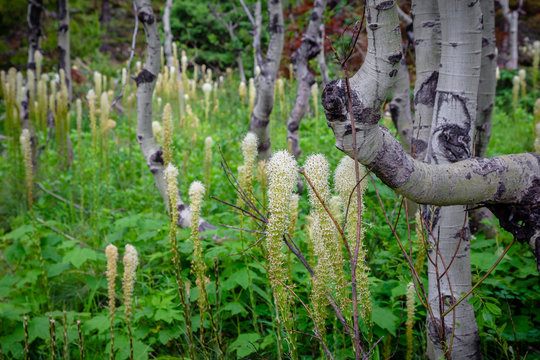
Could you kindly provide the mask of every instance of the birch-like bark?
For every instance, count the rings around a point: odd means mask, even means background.
[[[150,171],[153,175],[156,186],[162,197],[164,202],[167,206],[168,202],[167,187],[164,176],[164,165],[162,149],[157,144],[155,140],[152,128],[152,101],[155,84],[161,67],[161,43],[155,16],[151,6],[150,0],[136,0],[137,14],[139,21],[143,24],[146,36],[146,59],[144,69],[139,73],[135,79],[137,86],[136,99],[137,97],[137,141]],[[190,227],[191,213],[189,207],[182,200],[179,193],[177,199],[178,217],[177,224],[183,228]],[[216,228],[201,218],[199,222],[199,232]]]
[[[325,26],[324,21],[322,21],[320,27],[321,49],[321,50],[317,56],[317,60],[319,65],[319,69],[321,74],[323,88],[327,85],[329,81],[329,77],[326,63],[325,50],[324,42],[325,36]]]
[[[31,105],[30,101],[35,98],[35,94],[37,87],[35,53],[40,50],[41,24],[41,17],[43,6],[42,0],[38,0],[34,1],[29,1],[28,6],[27,18],[28,32],[28,49],[27,72],[33,72],[34,74],[33,79],[34,83],[33,85],[34,93],[30,95],[30,84],[26,83],[26,89],[21,104],[20,119],[21,117],[21,125],[23,129],[30,129],[32,141],[32,145],[35,146],[37,139],[29,121],[29,114]],[[32,154],[36,154],[36,152],[32,150]],[[31,77],[27,77],[27,82]]]
[[[392,90],[392,99],[389,105],[389,108],[393,123],[397,130],[404,149],[409,153],[411,153],[412,120],[411,113],[410,84],[410,77],[405,57],[400,62],[400,64],[396,81]]]
[[[497,59],[495,37],[495,27],[494,4],[494,0],[480,0],[483,17],[482,48],[482,58],[481,63],[478,96],[475,139],[474,146],[474,155],[478,157],[485,157],[491,134],[492,120],[494,105],[496,82],[496,75]],[[471,231],[475,233],[482,230],[488,237],[492,238],[497,234],[496,229],[481,222],[484,219],[492,220],[493,216],[490,211],[485,208],[476,209],[471,212]]]
[[[430,139],[426,161],[435,164],[451,164],[472,157],[480,73],[483,19],[480,3],[469,3],[459,0],[438,0],[441,22],[441,65],[437,87]],[[444,356],[447,351],[452,359],[480,359],[480,341],[473,306],[466,301],[461,302],[446,318],[441,318],[441,311],[450,306],[472,287],[470,260],[470,233],[466,206],[459,205],[444,207],[425,207],[423,215],[431,230],[429,255],[435,262],[428,262],[428,300],[435,318],[427,317],[428,357],[434,360]],[[445,276],[439,276],[446,272]]]
[[[27,69],[34,71],[36,70],[35,55],[36,51],[40,50],[41,24],[41,17],[43,6],[43,1],[41,0],[28,1],[28,12],[27,16],[28,32],[28,39],[29,43],[28,48],[28,54]]]
[[[284,40],[283,13],[281,0],[268,1],[269,29],[270,38],[265,60],[263,60],[261,55],[260,48],[256,50],[256,56],[262,58],[257,60],[261,71],[256,81],[256,96],[254,108],[251,115],[250,124],[250,131],[256,134],[259,140],[258,147],[258,156],[260,160],[267,159],[271,156],[271,147],[269,122],[274,100],[274,90],[275,82],[282,54]]]
[[[411,10],[414,18],[413,25],[416,66],[416,76],[414,92],[414,101],[415,115],[413,120],[413,124],[411,138],[411,150],[417,159],[424,160],[429,139],[435,99],[435,92],[437,85],[439,75],[440,53],[440,19],[437,1],[433,0],[413,0]]]
[[[509,7],[509,0],[498,0],[499,4],[501,5],[503,14],[505,18],[508,23],[509,29],[509,38],[510,52],[509,57],[505,66],[510,69],[518,69],[518,28],[519,12],[521,8],[522,4],[522,0],[519,1],[519,5],[518,9],[511,11]]]
[[[529,153],[506,155],[488,159],[472,158],[448,164],[427,164],[413,158],[405,152],[399,143],[386,128],[378,125],[381,106],[395,80],[401,56],[401,39],[395,7],[387,1],[368,0],[369,4],[379,13],[368,17],[368,54],[362,67],[351,79],[352,108],[356,125],[357,156],[360,162],[369,168],[386,184],[402,195],[418,203],[440,205],[486,204],[499,219],[501,226],[509,231],[520,241],[528,241],[535,252],[535,257],[540,258],[540,226],[540,155]],[[322,102],[329,126],[333,129],[336,140],[336,147],[350,156],[353,156],[352,133],[349,117],[345,80],[334,80],[328,84],[322,95]],[[450,145],[448,152],[454,150]]]
[[[166,0],[164,11],[163,20],[163,27],[165,36],[164,47],[164,55],[166,59],[166,63],[169,68],[172,67],[178,68],[178,64],[175,64],[174,61],[172,45],[173,38],[171,28],[170,22],[170,18],[172,7],[173,0]]]
[[[309,105],[309,99],[311,92],[311,87],[315,82],[315,78],[309,66],[309,61],[315,58],[322,51],[322,44],[321,25],[326,4],[326,0],[316,0],[314,3],[309,23],[306,32],[303,37],[300,47],[291,55],[291,61],[294,73],[297,80],[297,91],[295,103],[289,117],[287,124],[287,138],[291,145],[292,154],[298,159],[302,153],[300,145],[298,130],[302,119]]]
[[[260,42],[261,40],[262,18],[261,11],[261,0],[256,1],[255,6],[254,13],[252,16],[251,12],[243,0],[239,0],[239,1],[251,24],[253,29],[253,40],[254,66],[254,70],[259,64],[259,59],[262,59]],[[241,74],[241,80],[246,83],[243,66],[242,63]],[[237,56],[240,72],[241,57]]]
[[[71,77],[70,54],[70,35],[69,31],[70,25],[69,9],[68,0],[58,0],[57,6],[58,22],[58,29],[57,33],[58,45],[58,52],[59,56],[58,69],[63,69],[65,73],[66,84],[70,101],[72,97],[72,81]]]

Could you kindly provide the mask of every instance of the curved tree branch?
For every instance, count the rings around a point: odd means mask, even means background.
[[[164,163],[162,149],[157,144],[154,137],[152,129],[152,101],[153,93],[157,77],[160,71],[161,61],[161,53],[160,38],[155,16],[151,6],[150,0],[136,0],[137,14],[139,21],[143,24],[146,36],[146,59],[144,69],[139,73],[135,79],[137,86],[137,140],[150,171],[153,175],[156,186],[162,197],[165,204],[168,204],[167,188],[164,176]],[[184,228],[190,226],[191,214],[189,207],[182,200],[179,193],[177,200],[178,216],[177,224]],[[199,224],[199,231],[203,231],[216,228],[201,218]]]
[[[473,158],[448,164],[426,164],[411,158],[386,128],[378,125],[381,106],[396,79],[397,69],[402,56],[398,16],[394,1],[369,0],[367,9],[368,54],[360,70],[350,79],[354,118],[356,122],[356,149],[359,161],[370,169],[386,184],[400,193],[418,203],[439,205],[474,204],[487,204],[507,210],[493,211],[500,219],[502,226],[512,231],[515,236],[519,235],[514,229],[504,225],[508,222],[513,223],[512,217],[521,213],[519,228],[528,234],[535,234],[540,242],[540,156],[527,153],[484,159]],[[333,129],[336,140],[336,147],[350,156],[353,154],[351,128],[347,103],[345,80],[334,80],[328,84],[322,95],[322,102],[329,126]],[[446,150],[451,153],[453,149],[451,145]]]

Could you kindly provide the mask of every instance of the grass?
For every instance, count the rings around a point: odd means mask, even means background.
[[[108,161],[102,159],[100,153],[93,150],[87,108],[84,104],[83,133],[80,142],[74,129],[73,113],[71,132],[73,164],[62,170],[54,139],[47,144],[45,134],[40,134],[39,144],[46,144],[40,157],[35,181],[34,224],[16,184],[21,180],[12,175],[13,160],[5,155],[0,158],[0,237],[0,341],[2,354],[8,358],[23,359],[25,338],[22,316],[28,316],[28,339],[31,359],[50,358],[49,315],[56,320],[56,341],[57,357],[63,356],[65,326],[68,354],[78,359],[81,346],[76,321],[81,320],[85,359],[102,359],[108,356],[110,338],[107,291],[105,247],[111,243],[119,247],[121,259],[126,243],[136,247],[140,260],[134,294],[136,298],[132,318],[134,358],[188,358],[185,321],[175,285],[169,242],[169,221],[163,201],[159,195],[136,142],[134,112],[129,109],[122,115],[110,113],[117,126],[106,138]],[[228,358],[276,358],[276,331],[273,320],[273,304],[262,253],[257,247],[247,253],[236,255],[256,240],[256,236],[221,227],[202,238],[204,259],[209,269],[208,297],[214,312],[219,298],[219,325]],[[516,244],[499,266],[473,296],[485,359],[514,358],[517,350],[528,359],[537,358],[540,339],[540,291],[534,259],[526,245]],[[201,120],[195,141],[189,127],[180,128],[180,117],[174,116],[174,162],[180,170],[179,188],[186,202],[189,183],[204,179],[204,139],[210,135],[215,143],[211,173],[211,195],[232,203],[236,203],[236,197],[221,168],[217,146],[234,172],[243,162],[240,144],[248,129],[249,116],[246,104],[240,104],[237,93],[238,81],[227,79],[219,93],[220,107],[205,121],[201,90],[190,105]],[[403,358],[406,350],[405,327],[405,298],[410,272],[384,220],[374,189],[370,184],[365,200],[366,240],[373,306],[374,340],[384,337],[376,348],[377,355],[397,350],[396,358]],[[515,112],[511,108],[511,89],[505,88],[505,79],[513,75],[504,73],[495,110],[492,139],[488,152],[489,156],[532,150],[532,91]],[[200,357],[217,358],[218,354],[210,334],[208,316],[202,325],[196,304],[198,293],[190,267],[193,249],[188,228],[177,233],[183,278],[188,280],[192,327],[196,335],[195,346]],[[300,127],[300,140],[304,154],[299,161],[302,166],[307,155],[316,152],[325,154],[333,171],[342,155],[334,146],[334,138],[319,107],[320,119],[305,118]],[[502,230],[496,240],[487,240],[481,233],[472,241],[473,277],[476,281],[488,270],[512,236]],[[202,215],[212,223],[249,226],[250,221],[241,218],[228,207],[207,197],[202,208]],[[286,122],[288,114],[282,104],[276,103],[271,119],[272,151],[286,148]],[[345,342],[341,327],[327,321],[327,342],[337,359],[352,356],[350,342]],[[116,359],[126,359],[129,355],[129,341],[120,299],[119,308],[114,322]],[[289,263],[296,293],[304,302],[308,303],[311,284],[309,274],[292,256]],[[300,198],[300,213],[294,239],[308,259],[307,219],[310,209],[306,193]],[[425,357],[425,310],[418,304],[414,330],[415,358]],[[397,218],[398,197],[387,186],[375,181],[392,222]],[[298,336],[298,351],[302,359],[320,358],[319,346],[307,336]],[[52,313],[46,310],[47,299],[43,288],[35,238],[42,248],[52,303]],[[295,326],[298,331],[312,335],[312,326],[305,310],[297,302]],[[294,100],[295,84],[285,80],[288,110]],[[396,230],[403,239],[407,239],[407,225],[401,216]],[[89,83],[75,89],[75,96],[84,98]],[[154,118],[159,122],[162,111],[154,106]],[[200,343],[198,334],[202,326],[207,336]],[[257,183],[254,190],[258,199],[264,198]],[[214,258],[217,262],[218,282],[214,273]],[[215,233],[223,241],[217,242],[210,240]],[[254,327],[252,317],[257,316],[258,326]],[[6,112],[2,101],[0,114]]]

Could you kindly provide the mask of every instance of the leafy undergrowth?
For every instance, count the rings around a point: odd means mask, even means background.
[[[87,359],[104,359],[110,355],[110,321],[108,307],[105,246],[114,243],[122,252],[128,242],[138,250],[140,262],[135,287],[135,306],[132,317],[134,358],[188,358],[186,326],[176,286],[169,241],[169,218],[136,142],[134,109],[125,104],[125,114],[110,113],[117,126],[106,135],[107,157],[102,149],[93,148],[88,111],[84,105],[82,138],[71,129],[73,163],[68,169],[62,168],[55,141],[40,133],[39,144],[43,144],[35,180],[33,213],[29,212],[24,199],[22,181],[12,170],[21,164],[4,154],[0,159],[1,197],[0,293],[1,351],[7,358],[24,359],[25,332],[22,317],[27,316],[30,358],[48,358],[51,350],[50,317],[55,320],[56,352],[61,357],[66,349],[71,358],[78,358],[82,348]],[[205,233],[202,240],[204,259],[209,269],[207,290],[212,310],[217,316],[227,358],[277,358],[278,349],[272,297],[263,255],[258,247],[241,253],[260,236],[220,226],[215,230]],[[472,298],[481,335],[482,349],[486,359],[514,358],[528,354],[527,359],[538,358],[540,335],[540,287],[534,259],[527,246],[516,243]],[[242,103],[236,91],[238,82],[227,77],[218,92],[219,106],[205,121],[202,92],[189,102],[201,122],[197,129],[191,128],[188,121],[181,127],[179,115],[174,117],[174,162],[180,170],[179,188],[186,202],[190,182],[204,179],[204,138],[211,136],[214,142],[209,195],[235,204],[237,197],[220,166],[221,154],[235,174],[243,161],[240,144],[248,129],[249,117],[247,103]],[[365,197],[364,221],[373,308],[373,342],[382,339],[376,347],[375,358],[395,353],[394,358],[404,358],[406,347],[405,329],[407,284],[411,281],[410,270],[385,220],[374,189],[371,183]],[[514,112],[511,107],[511,92],[502,88],[496,106],[490,155],[532,150],[532,94]],[[177,232],[183,278],[190,281],[191,324],[196,336],[195,345],[201,358],[218,358],[215,342],[210,339],[211,324],[207,316],[202,325],[206,330],[205,343],[200,343],[201,318],[195,304],[199,296],[190,268],[194,253],[189,228]],[[302,165],[307,155],[316,152],[325,154],[333,171],[342,155],[334,146],[334,138],[319,107],[319,118],[314,120],[312,112],[302,123],[299,131],[304,154],[298,162]],[[479,233],[472,242],[472,266],[474,283],[489,270],[513,237],[500,229],[495,241]],[[285,81],[285,102],[277,97],[271,121],[272,150],[286,148],[286,121],[295,93],[295,84]],[[304,308],[296,302],[295,329],[308,335],[298,335],[299,353],[302,359],[322,358],[319,345],[311,336],[313,326]],[[227,206],[206,196],[201,213],[210,223],[250,227],[253,223]],[[399,210],[400,198],[375,178],[376,185],[391,223],[397,222],[397,233],[408,249],[407,222]],[[336,358],[343,359],[353,356],[351,345],[337,321],[330,317],[326,339]],[[295,291],[304,302],[308,304],[311,287],[310,275],[293,255],[287,257]],[[300,199],[299,218],[293,238],[309,261],[308,230],[309,203],[305,194]],[[129,341],[121,299],[117,294],[120,307],[114,322],[116,359],[129,358]],[[425,310],[417,301],[414,334],[414,358],[425,358]],[[49,312],[37,248],[39,242],[52,303]],[[89,88],[88,84],[76,90],[75,97],[83,98]],[[254,194],[262,203],[265,197],[257,181]],[[154,119],[159,122],[162,112],[155,100]],[[80,323],[83,344],[79,337],[77,319]],[[428,283],[425,269],[421,278]],[[214,261],[218,264],[216,281]],[[75,128],[74,109],[71,121]]]

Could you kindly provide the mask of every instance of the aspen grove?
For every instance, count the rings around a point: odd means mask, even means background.
[[[121,1],[15,0],[0,6],[0,275],[0,359],[164,359],[540,359],[540,20],[540,3],[518,0],[145,0]]]

